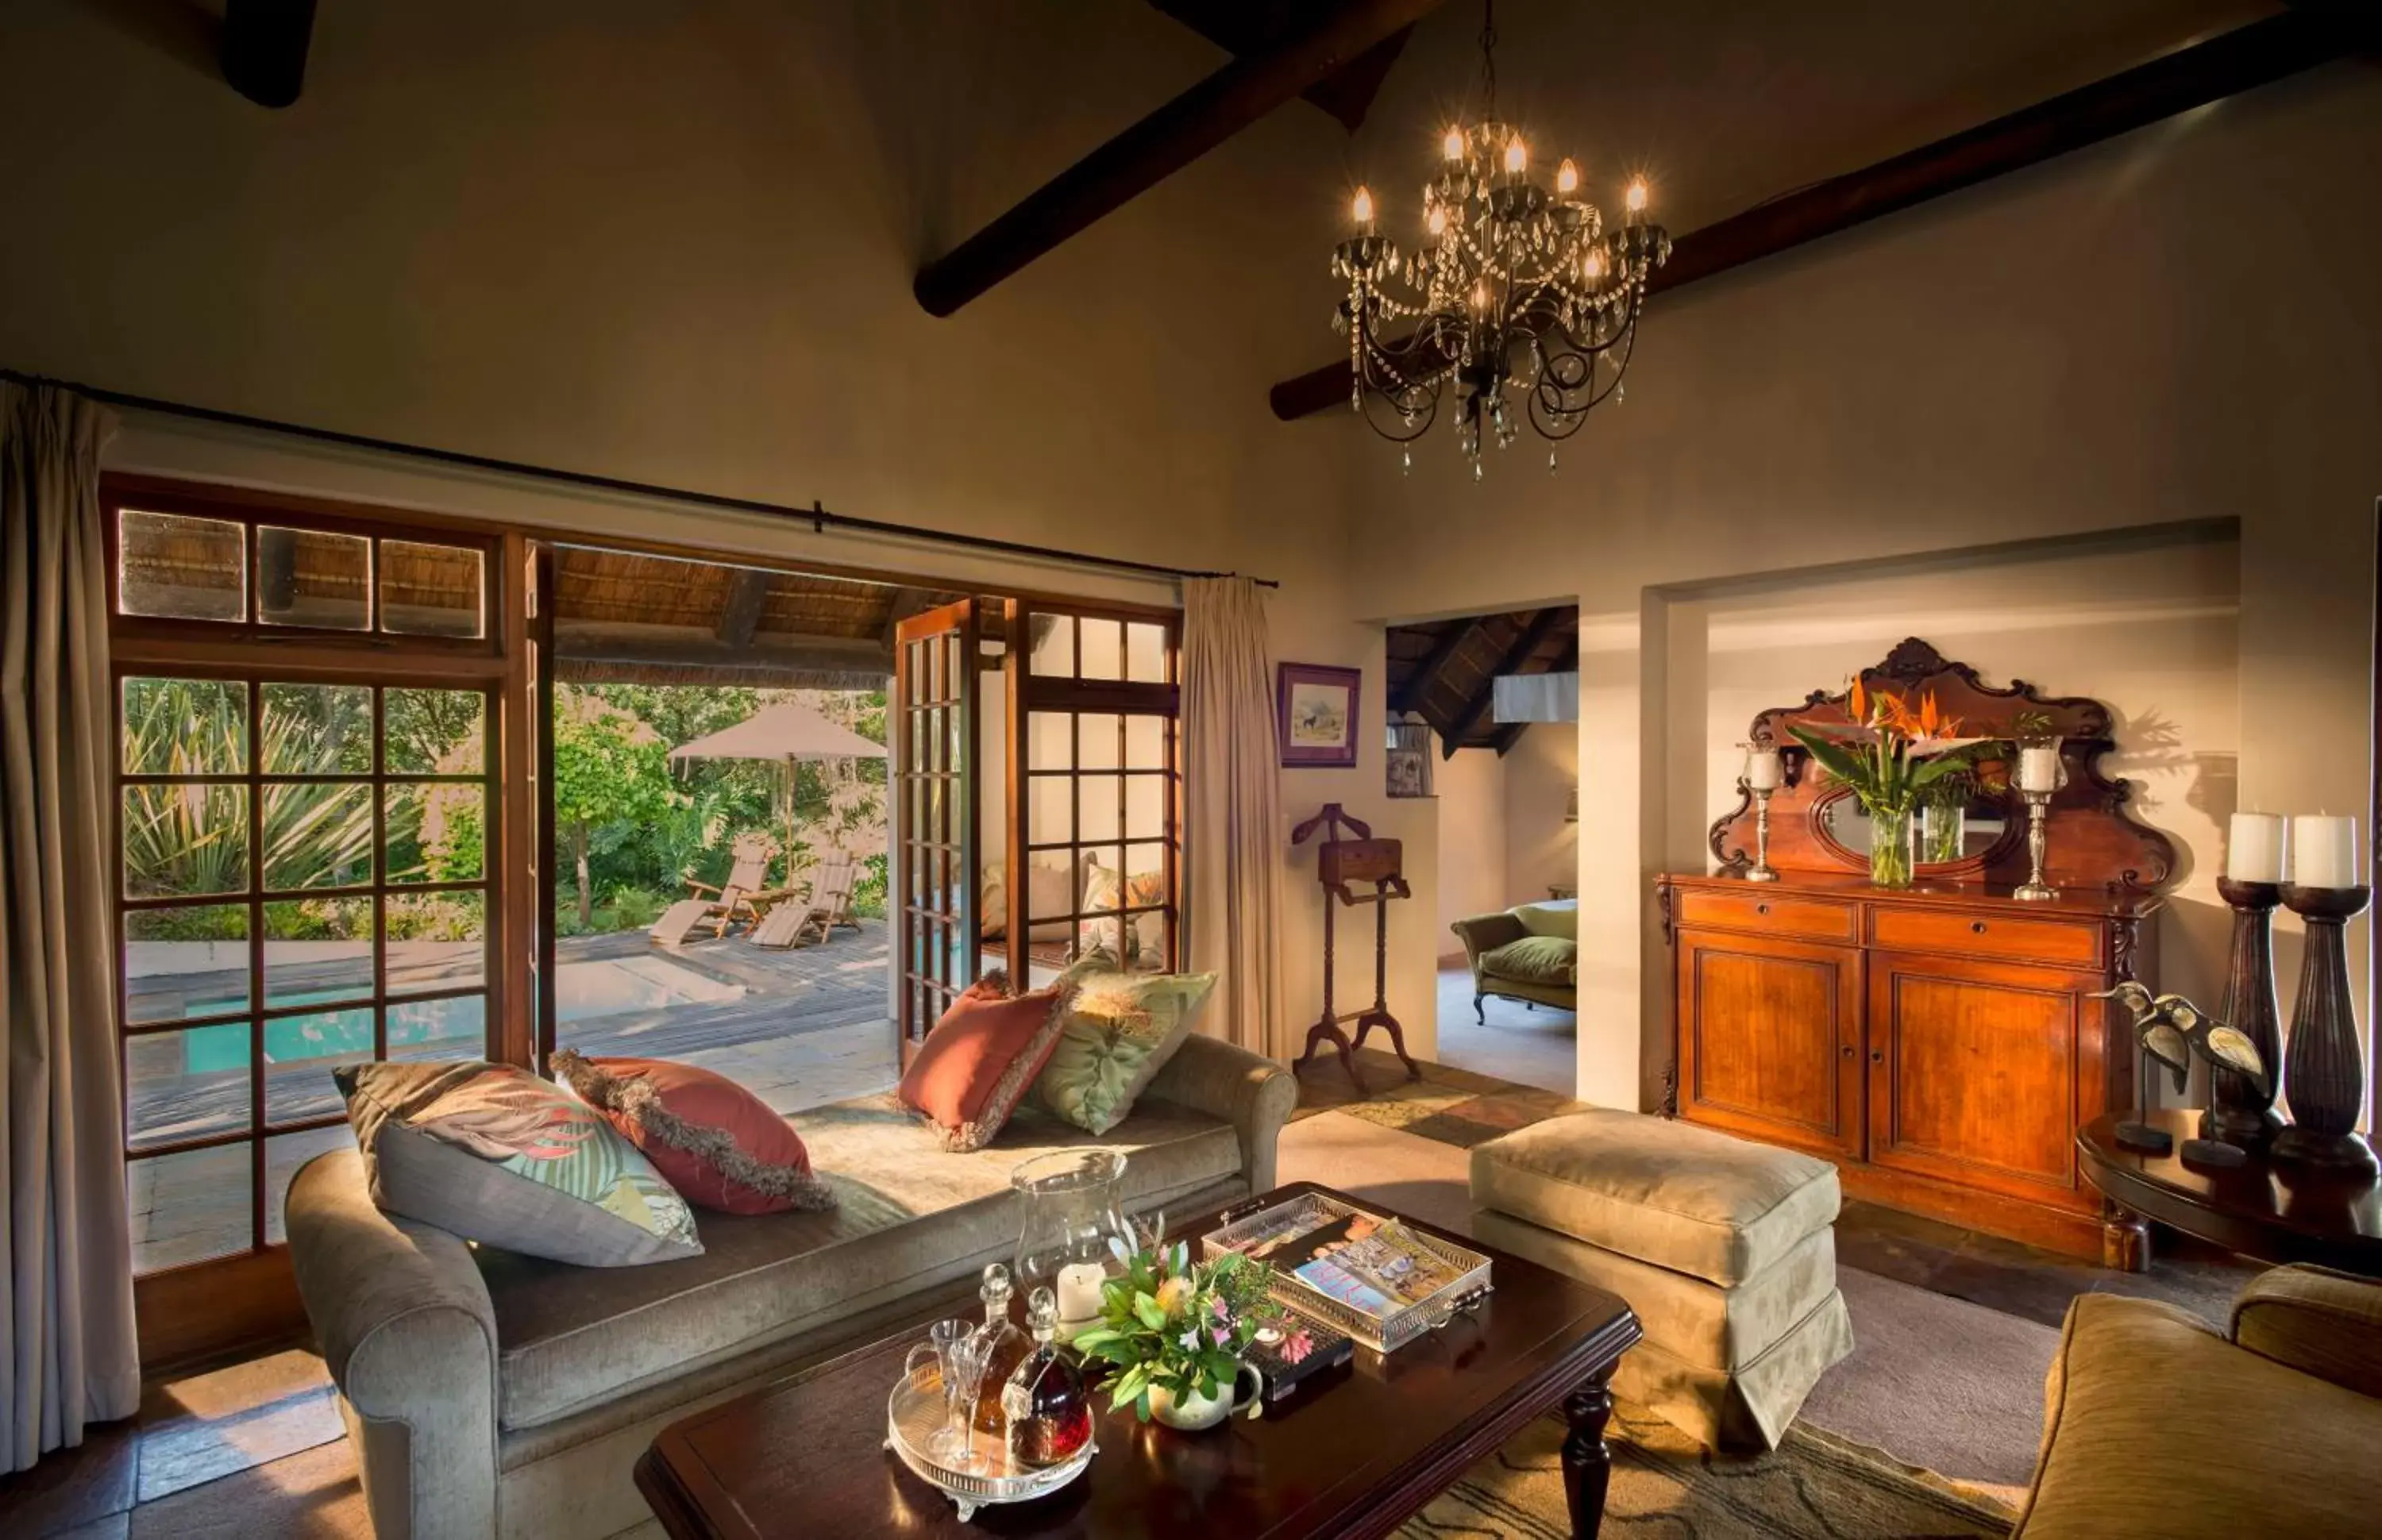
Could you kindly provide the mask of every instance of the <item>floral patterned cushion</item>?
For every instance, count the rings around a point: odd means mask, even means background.
[[[374,1200],[385,1211],[437,1226],[465,1239],[534,1256],[591,1266],[621,1266],[694,1256],[703,1251],[689,1205],[602,1116],[560,1088],[516,1067],[476,1061],[350,1065],[333,1071],[355,1131]]]
[[[1122,972],[1113,953],[1102,950],[1088,953],[1060,976],[1061,986],[1074,986],[1074,996],[1062,1009],[1059,1039],[1034,1085],[1032,1098],[1045,1109],[1095,1135],[1103,1135],[1130,1115],[1135,1101],[1180,1046],[1216,981],[1215,973],[1176,975]]]

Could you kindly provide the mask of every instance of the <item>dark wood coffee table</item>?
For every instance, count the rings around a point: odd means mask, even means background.
[[[2152,1155],[2127,1149],[2116,1141],[2116,1115],[2101,1116],[2078,1132],[2076,1143],[2084,1174],[2110,1204],[2105,1226],[2105,1265],[2139,1272],[2148,1267],[2147,1219],[2242,1254],[2278,1264],[2306,1262],[2382,1278],[2382,1182],[2369,1173],[2278,1162],[2253,1152],[2244,1165],[2229,1169],[2204,1167],[2181,1159],[2182,1142],[2198,1136],[2201,1113],[2198,1109],[2164,1109],[2143,1114],[2143,1120],[2167,1131],[2175,1142],[2170,1155]]]
[[[907,1352],[929,1321],[952,1313],[948,1292],[896,1335],[666,1427],[635,1468],[637,1484],[668,1532],[678,1538],[819,1535],[1178,1536],[1207,1540],[1383,1535],[1544,1412],[1562,1405],[1571,1430],[1561,1449],[1574,1534],[1592,1537],[1600,1527],[1610,1462],[1602,1436],[1612,1408],[1605,1382],[1641,1328],[1622,1299],[1468,1240],[1493,1259],[1493,1294],[1472,1314],[1388,1356],[1367,1352],[1254,1419],[1192,1435],[1138,1422],[1097,1396],[1099,1452],[1087,1472],[1062,1492],[1032,1503],[982,1508],[964,1524],[951,1501],[884,1450],[885,1402]],[[1301,1182],[1275,1190],[1266,1202],[1315,1191],[1383,1213],[1381,1206]],[[1184,1221],[1173,1233],[1187,1238],[1216,1228],[1222,1209]]]

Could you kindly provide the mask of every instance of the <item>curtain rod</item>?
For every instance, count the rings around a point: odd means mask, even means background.
[[[0,367],[0,379],[26,385],[62,388],[110,406],[287,435],[308,440],[534,480],[806,522],[822,534],[829,528],[962,547],[977,551],[1178,579],[1234,577],[1238,573],[1183,568],[1132,559],[1075,552],[985,535],[931,530],[826,510],[817,500],[806,508],[763,500],[698,491],[380,438],[106,389],[71,381]],[[1279,581],[1256,577],[1258,586],[1279,589]]]

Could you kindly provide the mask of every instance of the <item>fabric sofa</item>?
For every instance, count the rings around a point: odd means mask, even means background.
[[[1485,998],[1492,996],[1574,1011],[1577,1002],[1577,900],[1557,900],[1518,906],[1500,913],[1477,916],[1454,923],[1451,928],[1462,942],[1474,978],[1476,1016],[1485,1023]]]
[[[1219,1204],[1274,1186],[1275,1139],[1295,1104],[1295,1082],[1279,1065],[1225,1043],[1194,1035],[1161,1070],[1126,1120],[1098,1140],[1040,1114],[1023,1113],[988,1147],[965,1155],[942,1152],[934,1132],[884,1094],[800,1112],[792,1120],[841,1203],[835,1212],[699,1217],[704,1256],[639,1267],[587,1269],[469,1244],[439,1228],[384,1214],[373,1204],[355,1152],[322,1155],[300,1171],[289,1193],[286,1228],[300,1290],[338,1391],[375,1531],[384,1540],[612,1535],[649,1519],[631,1477],[634,1462],[662,1424],[866,1338],[921,1290],[952,1283],[1013,1254],[1020,1217],[1007,1175],[1016,1162],[1054,1148],[1095,1145],[1125,1150],[1126,1206],[1135,1212]]]
[[[2239,1295],[2223,1335],[2174,1305],[2093,1292],[2073,1301],[2046,1387],[2046,1418],[2036,1472],[2016,1533],[2018,1540],[2200,1540],[2255,1535],[2382,1536],[2382,1508],[2371,1487],[2382,1442],[2382,1283],[2312,1267],[2288,1266],[2260,1276]]]

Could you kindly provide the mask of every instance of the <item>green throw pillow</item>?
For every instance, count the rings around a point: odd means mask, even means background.
[[[1104,1134],[1129,1116],[1136,1099],[1178,1049],[1216,981],[1216,974],[1165,975],[1116,972],[1113,954],[1099,950],[1087,955],[1062,976],[1075,991],[1066,1007],[1058,1042],[1033,1087],[1032,1098],[1047,1111],[1095,1135]]]
[[[1486,953],[1481,960],[1487,972],[1513,980],[1541,984],[1568,985],[1574,983],[1577,950],[1576,943],[1568,938],[1542,935],[1527,935]]]

